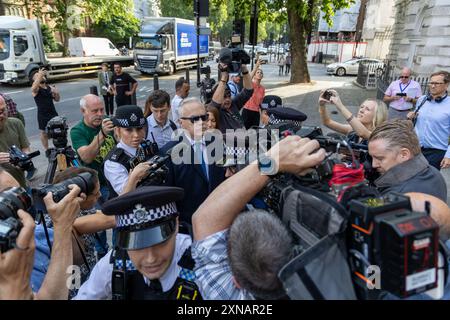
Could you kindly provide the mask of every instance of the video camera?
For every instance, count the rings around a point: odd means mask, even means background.
[[[348,197],[353,200],[346,201],[349,214],[347,232],[347,244],[350,255],[349,259],[354,284],[360,299],[372,299],[377,297],[380,293],[379,289],[389,292],[399,297],[404,298],[436,288],[438,283],[439,228],[428,212],[416,212],[412,210],[409,198],[401,194],[391,193],[384,196],[365,196],[360,192],[361,188],[347,191],[343,198]],[[367,286],[369,275],[369,266],[375,266],[380,270],[378,288],[372,288]]]
[[[168,173],[168,169],[166,165],[166,161],[170,158],[169,151],[167,155],[164,156],[156,155],[147,161],[152,164],[151,165],[148,171],[148,175],[143,179],[141,181],[138,185],[138,187],[145,186],[160,185],[164,184],[167,178]]]
[[[28,212],[30,207],[31,207],[32,201],[25,189],[18,187],[12,187],[14,188],[9,188],[0,193],[0,252],[3,253],[16,247],[16,240],[20,231],[23,226],[17,213],[20,208]]]
[[[207,104],[211,102],[213,94],[212,93],[212,89],[214,86],[216,82],[214,79],[210,78],[211,71],[210,66],[205,66],[207,67],[201,67],[200,72],[200,73],[205,75],[205,77],[200,83],[200,97],[203,104]]]
[[[66,147],[68,142],[67,138],[68,126],[66,122],[66,117],[57,116],[53,118],[47,123],[46,129],[46,133],[49,139],[53,139],[53,142],[56,148],[64,148]]]
[[[29,171],[34,167],[31,159],[39,155],[40,155],[40,151],[36,151],[28,154],[26,154],[20,150],[17,146],[13,145],[9,148],[10,159],[10,163],[13,165],[17,166],[23,170],[25,171]]]
[[[159,148],[154,138],[152,132],[153,142],[149,140],[144,140],[142,141],[137,149],[136,155],[129,160],[129,164],[131,169],[133,169],[139,164],[147,161],[151,158],[158,154],[159,150]]]
[[[232,47],[228,47],[222,48],[219,54],[219,59],[218,57],[219,62],[226,65],[226,67],[222,67],[219,63],[219,70],[223,72],[234,73],[240,73],[242,64],[249,64],[251,61],[251,59],[247,52],[244,49],[230,46]]]

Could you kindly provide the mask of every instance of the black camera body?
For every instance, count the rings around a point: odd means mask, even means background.
[[[237,73],[241,72],[241,68],[242,64],[249,64],[251,61],[251,59],[247,52],[244,49],[235,47],[229,47],[227,48],[222,48],[219,54],[219,62],[226,65],[226,67],[222,67],[221,68],[219,64],[219,70],[224,72],[233,73]]]
[[[322,94],[323,99],[330,101],[330,99],[333,95],[333,93],[331,91],[327,90]]]
[[[13,165],[17,166],[23,170],[25,171],[29,171],[30,170],[34,167],[31,159],[39,155],[40,155],[40,151],[36,151],[29,154],[26,154],[20,150],[17,146],[13,145],[9,148],[10,159],[10,163]]]
[[[412,211],[409,198],[401,194],[391,193],[381,197],[372,197],[352,200],[348,203],[350,216],[348,231],[348,247],[350,254],[350,264],[357,290],[361,297],[366,298],[377,295],[379,291],[367,288],[368,275],[367,268],[371,266],[377,266],[381,271],[380,277],[381,281],[380,289],[387,291],[401,298],[405,298],[437,287],[438,283],[437,273],[438,269],[439,235],[439,228],[435,221],[425,212],[416,212]]]
[[[169,169],[167,168],[166,163],[170,157],[170,155],[160,156],[162,155],[156,155],[147,161],[152,164],[148,171],[148,175],[138,184],[138,187],[145,186],[160,185],[164,184],[167,178],[168,173]]]
[[[46,196],[48,192],[52,192],[54,202],[58,202],[67,195],[70,191],[68,185],[75,184],[80,187],[81,193],[85,193],[87,195],[91,194],[95,188],[96,181],[91,173],[87,172],[82,172],[78,176],[53,185],[47,184],[42,185],[38,188],[33,188],[32,190],[33,198],[35,201],[37,207],[39,203],[43,203],[42,199]]]
[[[147,161],[153,157],[159,152],[159,148],[156,142],[155,141],[151,142],[150,140],[143,140],[138,148],[136,155],[129,160],[129,164],[131,169],[135,168],[138,164],[142,163]]]
[[[15,247],[17,237],[23,225],[18,217],[17,212],[20,209],[28,211],[31,206],[32,201],[25,189],[18,187],[9,188],[0,193],[0,252],[3,253]]]
[[[57,116],[53,118],[47,123],[46,129],[46,133],[49,139],[53,139],[53,142],[56,148],[64,148],[67,146],[68,140],[67,141],[68,126],[66,122],[66,118],[59,116]]]

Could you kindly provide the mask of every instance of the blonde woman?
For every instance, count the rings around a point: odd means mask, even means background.
[[[360,106],[357,114],[353,115],[342,102],[338,94],[335,90],[327,90],[321,92],[319,99],[319,111],[322,124],[331,129],[337,132],[348,136],[350,142],[367,144],[367,140],[374,129],[382,123],[387,120],[388,112],[387,106],[383,101],[374,99],[366,99]],[[329,113],[326,109],[326,104],[333,104],[343,116],[346,120],[347,124],[340,123],[330,119]],[[323,94],[327,91],[331,94],[328,99],[327,94]]]

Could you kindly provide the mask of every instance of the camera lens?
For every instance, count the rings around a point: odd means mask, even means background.
[[[28,211],[31,206],[32,202],[30,197],[27,193],[25,189],[20,187],[15,187],[13,188],[9,188],[4,191],[0,193],[0,219],[6,219],[10,217],[18,218],[17,212],[18,208],[23,210]]]

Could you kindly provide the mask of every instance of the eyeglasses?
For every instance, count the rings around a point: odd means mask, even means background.
[[[190,120],[192,124],[200,120],[203,121],[204,121],[208,120],[209,116],[209,115],[207,112],[206,114],[197,116],[185,117],[181,117],[180,119],[186,120]]]
[[[427,85],[432,86],[433,86],[445,84],[445,82],[431,82]]]
[[[402,79],[406,79],[410,77],[408,76],[401,76],[398,78]]]

